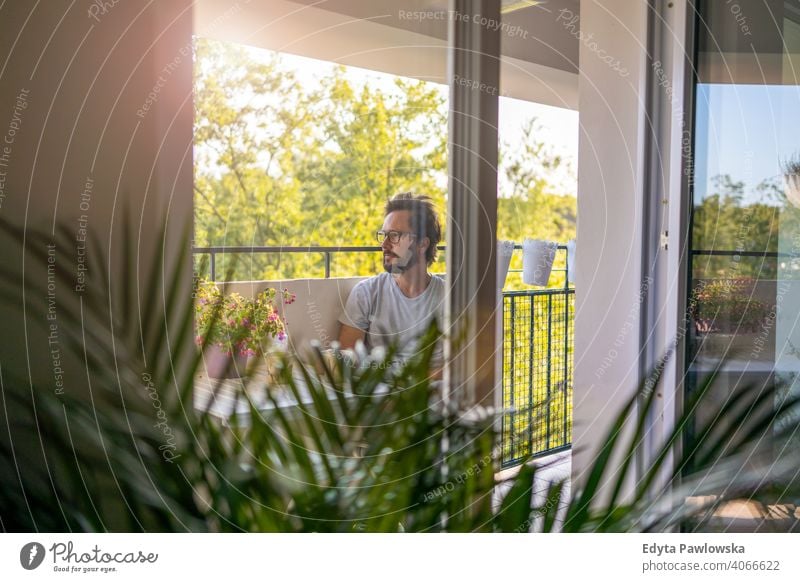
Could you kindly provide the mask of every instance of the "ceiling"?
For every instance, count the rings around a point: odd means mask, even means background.
[[[739,11],[733,11],[724,4],[708,3],[703,5],[699,20],[697,67],[698,80],[703,83],[728,84],[781,85],[797,85],[800,68],[800,0],[787,0],[767,3],[762,0],[737,0],[740,5]]]
[[[203,36],[439,83],[447,83],[447,45],[448,25],[447,0],[287,0],[254,1],[246,3],[229,0],[196,0],[194,14],[196,35]],[[578,109],[578,62],[579,44],[576,36],[577,24],[570,29],[562,22],[558,24],[560,10],[570,10],[570,18],[579,14],[579,0],[543,0],[532,6],[528,0],[503,0],[506,11],[502,17],[501,42],[502,57],[500,90],[502,95],[564,108]],[[409,12],[438,12],[438,19],[409,17]]]
[[[579,44],[577,39],[565,26],[554,26],[558,12],[565,9],[578,16],[580,12],[580,0],[543,0],[529,6],[519,0],[503,0],[503,4],[509,11],[503,15],[502,21],[510,27],[518,27],[522,34],[501,34],[501,49],[502,55],[573,73],[578,73],[578,62]],[[448,20],[444,19],[415,20],[410,18],[401,18],[401,12],[443,12],[448,10],[448,0],[342,0],[292,0],[293,2],[360,19],[369,19],[380,24],[429,36],[443,40],[447,40]]]

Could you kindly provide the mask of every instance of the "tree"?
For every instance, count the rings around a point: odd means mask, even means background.
[[[692,220],[692,248],[696,251],[741,251],[764,253],[777,252],[778,248],[780,221],[789,216],[781,206],[780,192],[773,182],[765,181],[754,187],[758,202],[746,203],[745,182],[736,181],[728,174],[715,176],[712,180],[712,189],[700,202],[695,204]],[[773,280],[777,274],[777,261],[771,258],[753,257],[713,256],[706,254],[694,255],[693,265],[694,277],[698,279],[750,277]]]
[[[521,148],[506,144],[501,153],[500,165],[503,190],[498,201],[498,239],[520,242],[526,238],[542,239],[564,243],[576,237],[577,201],[574,193],[555,192],[551,177],[554,172],[569,163],[537,136],[542,127],[535,117],[525,122],[523,130],[523,142]],[[550,286],[560,287],[564,284],[564,273],[555,271],[550,279]],[[507,288],[525,288],[518,275],[511,274],[507,281]],[[522,260],[518,252],[512,262],[511,269],[522,268]],[[564,269],[564,255],[560,252],[555,265],[556,269]]]
[[[299,80],[280,54],[270,53],[263,59],[253,58],[244,47],[199,38],[196,46],[196,134],[195,138],[196,244],[224,246],[244,245],[325,246],[377,245],[373,233],[379,228],[385,201],[398,192],[411,191],[431,196],[444,215],[445,208],[447,116],[445,98],[439,85],[399,78],[390,83],[351,75],[342,67],[334,67],[313,86]],[[540,123],[535,118],[525,122],[523,146],[505,144],[500,167],[502,191],[498,203],[498,236],[504,239],[540,238],[564,242],[576,236],[576,202],[574,194],[554,191],[552,174],[567,163],[539,138]],[[237,280],[322,276],[322,255],[307,254],[247,257],[233,275]],[[381,268],[378,254],[356,253],[348,255],[336,254],[332,266],[333,275],[370,275]],[[553,273],[552,284],[563,285],[563,274]],[[224,272],[228,264],[223,260],[216,272]],[[521,258],[515,258],[514,268],[521,266]],[[443,272],[444,264],[433,268]]]
[[[341,66],[336,68],[313,89],[301,84],[276,54],[263,63],[249,57],[244,49],[199,38],[196,50],[197,129],[196,134],[196,243],[212,245],[372,245],[384,202],[398,192],[409,190],[430,195],[442,209],[444,205],[443,177],[445,169],[446,111],[441,93],[422,82],[397,79],[392,91],[368,82],[357,88]],[[288,260],[273,256],[252,258],[243,266],[249,278],[306,276],[321,272],[320,257],[294,255]],[[337,256],[335,265],[345,274],[369,274],[377,268],[376,256]]]

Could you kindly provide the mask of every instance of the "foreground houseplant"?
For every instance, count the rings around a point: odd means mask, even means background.
[[[587,480],[566,497],[564,482],[551,483],[540,497],[531,490],[537,467],[524,464],[499,506],[489,503],[495,486],[493,457],[497,440],[492,415],[464,415],[460,409],[442,405],[429,378],[432,345],[399,369],[386,365],[355,367],[342,357],[329,364],[318,351],[316,365],[284,355],[280,379],[301,403],[293,410],[259,405],[249,400],[249,385],[264,381],[247,377],[238,396],[248,403],[247,413],[223,421],[193,407],[193,376],[202,358],[192,346],[193,306],[156,261],[144,292],[141,328],[135,318],[136,294],[97,277],[88,288],[82,310],[60,306],[62,361],[74,361],[85,375],[73,374],[61,394],[31,381],[24,358],[3,361],[3,414],[8,429],[0,432],[0,516],[6,531],[370,531],[660,531],[701,521],[723,501],[740,498],[771,502],[800,497],[795,454],[777,456],[764,471],[746,469],[743,459],[753,459],[749,443],[768,443],[770,449],[781,452],[797,425],[775,423],[798,408],[797,399],[768,386],[745,391],[710,412],[708,422],[688,431],[696,405],[712,406],[706,398],[714,373],[702,383],[630,494],[623,494],[624,484],[632,482],[635,454],[645,437],[645,421],[657,401],[660,366],[649,375],[612,423],[586,472]],[[47,296],[30,281],[27,307],[31,326],[46,323]],[[18,297],[19,277],[9,270],[0,275],[0,296],[7,301]],[[54,284],[65,290],[74,273],[73,264],[58,262],[53,267]],[[47,265],[45,245],[28,232],[32,264]],[[21,237],[19,229],[0,221],[0,234]],[[686,505],[688,496],[714,495],[703,504]],[[120,260],[133,270],[135,262],[124,248]],[[104,310],[110,303],[116,314],[113,329]],[[391,349],[380,362],[392,361]],[[156,298],[166,289],[161,307]],[[674,470],[665,461],[674,455]]]
[[[195,321],[197,329],[196,344],[206,346],[205,361],[207,375],[212,378],[242,377],[248,358],[263,355],[269,348],[273,340],[283,342],[286,337],[285,324],[277,308],[278,292],[272,288],[265,289],[252,298],[247,298],[236,292],[224,293],[214,282],[199,280],[195,292]],[[282,305],[291,304],[296,297],[285,288],[281,294]]]

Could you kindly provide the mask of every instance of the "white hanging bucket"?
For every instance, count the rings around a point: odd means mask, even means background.
[[[504,287],[513,253],[514,247],[514,242],[499,240],[497,243],[497,287],[502,290]]]
[[[555,257],[557,247],[557,243],[543,240],[525,239],[523,243],[523,280],[526,285],[547,286]]]

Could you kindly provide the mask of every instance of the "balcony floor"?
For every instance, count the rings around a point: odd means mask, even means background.
[[[532,506],[537,507],[544,504],[547,489],[552,483],[563,480],[565,483],[556,520],[556,529],[560,528],[571,493],[571,481],[572,459],[571,449],[538,458],[534,461],[539,468],[534,476]],[[493,506],[496,511],[503,498],[511,487],[511,482],[506,480],[518,473],[518,466],[499,472],[495,477],[502,481],[495,487],[493,498]],[[528,531],[536,532],[541,530],[542,518],[537,516],[532,522]]]

